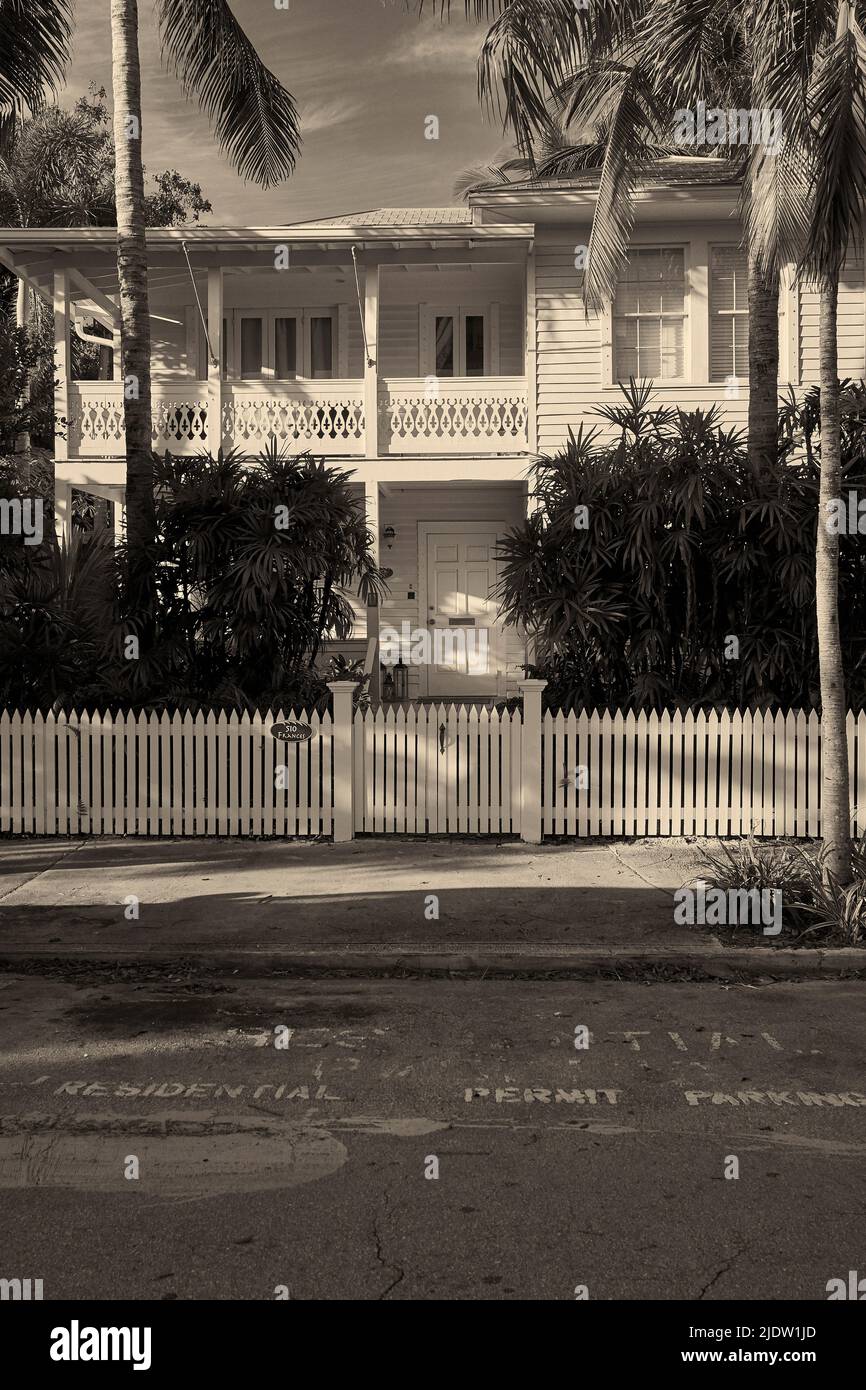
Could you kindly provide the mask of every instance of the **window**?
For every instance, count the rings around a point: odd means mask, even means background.
[[[330,315],[324,316],[317,315],[310,318],[310,341],[309,352],[310,368],[306,374],[314,378],[329,378],[333,376],[333,320]]]
[[[422,375],[435,375],[441,377],[483,376],[491,371],[492,343],[492,315],[486,310],[467,310],[451,307],[426,311],[426,317],[422,312]]]
[[[299,378],[333,378],[336,350],[335,314],[329,310],[250,311],[235,310],[233,316],[232,351],[224,352],[224,361],[231,363],[231,374],[242,379],[262,377],[283,380]]]
[[[294,379],[298,374],[297,368],[298,322],[295,317],[277,316],[274,321],[275,335],[274,376],[279,379]]]
[[[736,246],[716,246],[711,248],[710,261],[710,326],[709,373],[711,381],[748,377],[748,323],[747,260],[745,252]]]
[[[264,326],[262,318],[258,317],[242,317],[240,321],[240,376],[244,378],[262,375],[264,364]]]
[[[615,374],[618,380],[648,378],[661,381],[682,379],[684,375],[684,354],[686,314],[685,289],[685,254],[682,247],[633,248],[618,285],[613,314],[614,320]]]

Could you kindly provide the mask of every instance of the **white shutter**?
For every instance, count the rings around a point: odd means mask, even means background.
[[[745,251],[734,245],[712,247],[710,265],[710,322],[709,373],[711,381],[722,381],[730,377],[748,377],[748,319],[747,260]]]

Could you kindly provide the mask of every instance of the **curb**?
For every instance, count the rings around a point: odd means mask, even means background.
[[[394,947],[390,946],[324,947],[309,950],[241,948],[110,948],[70,947],[66,948],[15,946],[0,948],[0,970],[13,971],[25,964],[33,968],[79,965],[110,972],[138,965],[146,969],[189,969],[261,977],[279,973],[340,973],[389,974],[397,970],[415,974],[524,975],[559,973],[605,977],[663,969],[692,972],[706,978],[728,979],[741,975],[779,979],[824,978],[866,972],[866,949],[802,950],[708,947],[704,949],[651,948],[634,950],[550,945],[508,948],[474,943],[463,950],[441,945]]]

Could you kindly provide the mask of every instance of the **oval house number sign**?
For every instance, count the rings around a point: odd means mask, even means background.
[[[273,725],[270,732],[275,739],[288,742],[299,743],[311,739],[313,731],[310,726],[294,722],[286,722]]]

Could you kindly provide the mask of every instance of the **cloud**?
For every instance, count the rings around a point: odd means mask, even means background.
[[[441,26],[434,29],[421,30],[407,35],[386,54],[385,62],[409,66],[429,66],[434,63],[454,68],[477,60],[484,38],[484,31],[467,32],[457,28]]]
[[[329,100],[320,100],[300,104],[301,134],[309,134],[316,131],[325,130],[344,123],[356,117],[362,110],[361,104],[346,98],[339,97]]]

